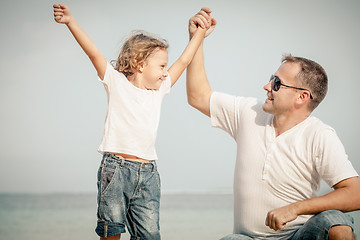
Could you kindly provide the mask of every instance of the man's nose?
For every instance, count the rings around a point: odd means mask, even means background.
[[[264,90],[270,92],[272,90],[271,87],[271,81],[269,82],[265,85],[264,85],[263,89],[264,87]]]

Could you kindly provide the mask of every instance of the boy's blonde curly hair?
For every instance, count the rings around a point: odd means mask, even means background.
[[[124,43],[117,59],[115,62],[115,69],[118,71],[123,73],[126,77],[130,76],[135,73],[138,69],[140,64],[144,63],[154,50],[158,49],[162,49],[167,50],[169,46],[168,42],[164,39],[152,35],[144,31],[134,31],[132,34]]]

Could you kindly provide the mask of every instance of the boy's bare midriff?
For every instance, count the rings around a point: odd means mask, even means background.
[[[129,161],[143,162],[147,163],[151,161],[144,159],[143,159],[133,155],[124,154],[122,153],[117,153],[111,152],[109,153],[113,154],[118,157],[122,159],[131,160]]]

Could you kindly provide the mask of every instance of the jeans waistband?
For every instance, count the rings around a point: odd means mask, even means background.
[[[130,167],[135,169],[139,169],[142,171],[149,171],[149,170],[154,172],[157,170],[157,166],[155,160],[151,160],[148,162],[147,163],[143,162],[132,161],[130,160],[120,158],[113,154],[106,152],[103,154],[103,158],[101,164],[102,168],[104,166],[106,162],[115,162],[119,164],[121,168],[125,166]]]

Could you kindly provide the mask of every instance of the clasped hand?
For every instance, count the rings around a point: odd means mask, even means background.
[[[207,29],[205,35],[206,38],[214,29],[216,25],[216,20],[210,15],[212,11],[209,8],[203,7],[197,14],[190,18],[189,23],[189,31],[190,37],[192,37],[196,31],[198,27],[200,27],[204,29]]]
[[[288,222],[290,222],[294,220],[298,217],[298,213],[297,215],[294,205],[288,205],[283,207],[269,211],[266,218],[265,225],[276,231],[284,228]]]

